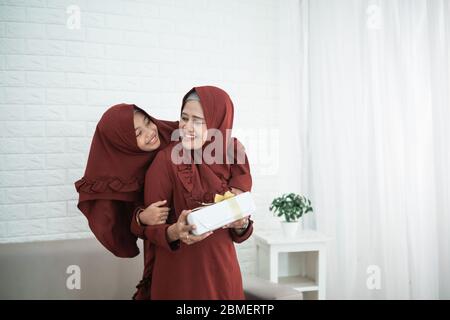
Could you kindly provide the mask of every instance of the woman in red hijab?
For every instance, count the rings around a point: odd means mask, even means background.
[[[213,203],[215,194],[223,194],[231,189],[231,165],[225,160],[226,156],[227,144],[232,144],[236,147],[236,141],[230,138],[229,132],[232,128],[234,111],[232,101],[226,92],[216,87],[207,86],[194,88],[184,97],[180,122],[181,148],[179,142],[173,142],[157,155],[146,174],[144,199],[146,205],[167,198],[170,211],[167,223],[145,227],[144,236],[154,245],[146,247],[154,251],[154,259],[152,275],[151,292],[152,299],[244,299],[241,275],[233,241],[239,243],[247,239],[252,233],[252,222],[245,218],[235,222],[226,228],[219,229],[196,237],[188,232],[196,226],[188,225],[186,218],[189,211],[184,209],[194,209],[204,203]],[[213,163],[204,161],[207,148],[212,142],[211,129],[217,129],[224,139],[223,148],[216,148],[214,158],[220,160]],[[179,149],[192,160],[199,158],[204,160],[180,163],[174,160],[174,155],[178,155]],[[251,186],[251,175],[240,176],[242,185],[246,185],[243,190],[248,191]],[[248,163],[246,158],[245,166],[248,170]]]
[[[134,105],[128,104],[119,104],[108,109],[104,114],[98,124],[92,142],[88,161],[84,177],[75,183],[76,188],[79,193],[78,207],[87,218],[91,229],[95,236],[110,252],[119,257],[133,257],[139,254],[139,250],[137,246],[137,235],[142,237],[145,225],[164,223],[167,217],[168,211],[164,201],[157,201],[143,208],[143,189],[145,173],[158,151],[169,144],[172,132],[178,127],[178,122],[174,122],[159,120],[149,116],[146,112]],[[138,291],[133,298],[148,299],[149,295],[147,285],[150,281],[150,275],[147,271],[138,287]],[[241,174],[246,175],[245,169],[236,164],[233,168],[233,173],[236,178],[235,188],[245,188],[239,184]],[[144,261],[152,260],[146,253],[150,251],[144,248]]]

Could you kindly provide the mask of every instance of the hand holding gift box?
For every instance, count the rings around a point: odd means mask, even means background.
[[[200,235],[206,232],[215,230],[245,217],[247,217],[255,212],[256,208],[253,198],[250,192],[246,192],[235,196],[230,192],[226,192],[225,195],[216,195],[214,204],[209,205],[193,209],[191,213],[186,217],[189,224],[195,224],[196,228],[191,232],[195,235]]]

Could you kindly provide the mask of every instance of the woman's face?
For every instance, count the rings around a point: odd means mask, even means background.
[[[190,100],[185,103],[182,111],[181,118],[179,123],[179,127],[181,130],[182,144],[185,149],[192,149],[190,150],[200,149],[206,141],[207,137],[207,128],[201,104],[197,101]]]
[[[134,113],[134,125],[137,142],[138,147],[143,151],[148,151],[148,152],[156,150],[160,145],[160,141],[156,125],[143,113],[138,111]]]

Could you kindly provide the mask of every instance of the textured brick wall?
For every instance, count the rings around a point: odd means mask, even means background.
[[[252,162],[257,203],[261,209],[254,217],[259,228],[264,228],[270,222],[267,206],[276,190],[278,181],[276,172],[266,172],[262,159],[261,138],[258,130],[277,129],[279,120],[276,111],[279,81],[278,23],[278,0],[216,0],[104,1],[100,0],[80,1],[41,0],[15,1],[2,0],[0,7],[0,242],[17,242],[92,237],[85,219],[76,208],[77,195],[72,183],[82,176],[92,135],[97,121],[108,106],[121,102],[136,103],[158,118],[177,120],[181,97],[193,85],[216,84],[228,91],[234,100],[236,109],[235,122],[236,133],[241,133]],[[239,246],[239,254],[244,271],[253,270],[253,242]],[[66,11],[70,4],[80,8],[80,29],[69,29],[66,24],[71,14]]]

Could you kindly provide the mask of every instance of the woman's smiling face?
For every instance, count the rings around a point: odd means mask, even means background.
[[[137,142],[138,147],[143,151],[147,151],[148,152],[156,150],[160,145],[160,140],[157,127],[150,119],[146,114],[137,110],[134,113],[134,125]]]
[[[199,101],[192,100],[188,100],[184,105],[182,112],[181,117],[179,124],[179,129],[181,129],[182,144],[185,149],[195,150],[196,149],[200,149],[206,141],[207,137],[207,126],[205,121],[202,107]]]

